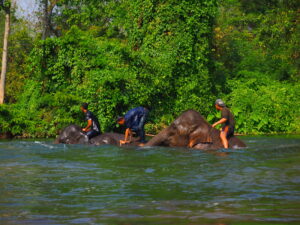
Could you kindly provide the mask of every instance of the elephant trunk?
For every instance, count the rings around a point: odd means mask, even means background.
[[[155,136],[149,141],[144,145],[146,146],[161,146],[165,145],[166,140],[167,141],[169,130],[170,129],[166,128],[164,129]]]

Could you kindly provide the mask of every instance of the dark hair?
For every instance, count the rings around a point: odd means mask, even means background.
[[[88,108],[88,103],[82,103],[81,108],[82,106],[82,108],[87,110]]]
[[[124,119],[124,117],[120,116],[119,116],[116,121],[117,123]]]

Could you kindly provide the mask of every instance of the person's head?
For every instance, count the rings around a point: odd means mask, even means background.
[[[81,107],[80,108],[82,112],[86,112],[88,109],[88,103],[82,103]]]
[[[222,108],[226,106],[224,102],[220,99],[217,99],[215,102],[215,106],[217,110],[221,110]]]
[[[150,104],[146,104],[142,107],[149,111],[153,110],[152,109],[152,106]]]
[[[118,124],[123,125],[125,124],[125,118],[123,117],[118,117],[117,122]]]

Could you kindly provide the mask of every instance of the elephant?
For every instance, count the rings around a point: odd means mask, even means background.
[[[190,109],[182,113],[171,125],[164,129],[155,136],[149,141],[144,146],[159,146],[182,147],[188,147],[196,149],[205,150],[210,150],[224,148],[220,138],[220,131],[212,127],[204,118],[199,112]],[[241,140],[234,136],[229,139],[229,148],[237,148],[246,147],[245,143]]]
[[[54,142],[56,144],[62,143],[69,144],[81,144],[102,145],[106,144],[115,145],[119,145],[119,141],[124,139],[124,134],[115,133],[109,132],[111,133],[105,133],[92,138],[89,140],[87,136],[82,131],[81,127],[77,125],[73,124],[71,124],[62,130]],[[135,138],[133,138],[133,142],[130,144],[126,144],[129,145],[138,145],[138,144]]]

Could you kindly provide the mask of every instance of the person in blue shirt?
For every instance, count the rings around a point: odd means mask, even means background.
[[[100,135],[100,125],[98,120],[97,117],[95,117],[93,113],[88,110],[88,105],[87,103],[83,103],[80,108],[81,110],[85,115],[86,119],[88,123],[86,127],[81,130],[84,132],[85,132],[89,139],[90,139],[98,135]]]
[[[125,138],[124,140],[120,140],[120,145],[124,144],[132,142],[131,141],[132,135],[132,131],[134,131],[140,138],[139,142],[144,143],[146,142],[145,138],[145,134],[144,127],[149,111],[149,110],[143,107],[137,107],[130,110],[126,113],[124,117],[120,117],[117,119],[117,123],[121,125],[125,125],[127,129],[126,128],[125,134]]]

